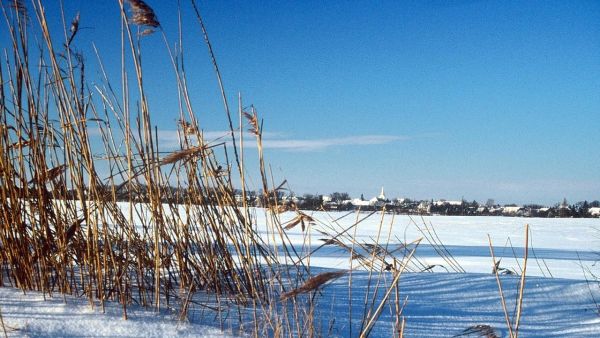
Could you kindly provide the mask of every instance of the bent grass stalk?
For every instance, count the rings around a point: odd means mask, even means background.
[[[506,324],[509,331],[509,337],[514,338],[514,335],[512,326],[508,312],[505,299],[501,281],[498,273],[498,269],[496,268],[497,264],[494,253],[491,237],[488,235],[489,246],[494,268],[494,272],[498,288],[498,291],[501,299],[501,303]]]
[[[516,313],[513,320],[510,319],[502,286],[497,266],[499,262],[497,262],[494,253],[491,237],[488,235],[489,248],[493,263],[493,270],[496,280],[500,297],[505,320],[506,322],[510,338],[517,338],[518,336],[520,322],[522,315],[522,311],[524,295],[527,266],[529,243],[529,224],[526,224],[525,229],[525,242],[523,266],[522,273],[520,277],[518,293],[517,292]]]

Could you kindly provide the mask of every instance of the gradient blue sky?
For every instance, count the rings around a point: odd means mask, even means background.
[[[277,179],[287,178],[296,193],[329,193],[337,190],[371,198],[383,185],[389,197],[465,199],[484,201],[489,197],[501,202],[554,204],[566,197],[569,202],[600,199],[600,2],[596,1],[428,1],[198,1],[233,105],[240,90],[247,104],[253,103],[264,120],[266,155]],[[220,133],[227,125],[211,65],[188,1],[183,0],[186,65],[196,111],[205,131]],[[91,29],[82,30],[77,42],[85,50],[95,41],[112,75],[119,76],[119,22],[117,1],[64,1],[68,19],[81,10],[81,25]],[[143,39],[144,61],[154,120],[167,133],[176,128],[177,102],[173,74],[159,33]],[[148,0],[172,43],[176,42],[177,24],[175,1]],[[61,17],[54,15],[57,26]]]

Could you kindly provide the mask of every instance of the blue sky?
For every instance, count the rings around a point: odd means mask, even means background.
[[[237,92],[241,90],[245,103],[255,105],[264,120],[266,155],[277,180],[287,178],[291,189],[300,194],[340,191],[369,197],[377,194],[383,185],[389,197],[465,199],[484,201],[557,203],[565,196],[570,202],[600,199],[600,3],[596,1],[361,1],[199,1],[230,101],[235,106]],[[182,0],[187,69],[192,98],[203,130],[218,133],[228,128],[211,65],[189,2]],[[83,29],[76,43],[85,51],[94,40],[110,72],[116,76],[119,69],[119,23],[117,2],[65,1],[67,18],[80,10]],[[159,33],[143,39],[145,74],[154,121],[166,133],[176,128],[177,101],[173,74]],[[175,43],[177,28],[175,1],[146,1],[154,9],[171,43]],[[58,25],[61,18],[48,9]]]

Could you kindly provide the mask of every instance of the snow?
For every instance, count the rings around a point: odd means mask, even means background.
[[[434,229],[439,239],[467,273],[443,273],[450,267],[436,252],[434,246],[424,241],[417,250],[415,256],[427,265],[446,265],[434,269],[438,273],[404,273],[400,281],[401,298],[407,297],[408,302],[403,313],[406,317],[406,337],[448,337],[459,335],[469,328],[478,325],[490,325],[499,336],[508,336],[495,277],[492,273],[492,259],[490,255],[488,237],[493,241],[495,258],[500,260],[500,267],[520,273],[524,257],[525,225],[529,224],[530,240],[524,303],[520,331],[522,337],[600,337],[600,312],[594,300],[600,299],[600,285],[596,282],[588,283],[589,269],[598,274],[598,268],[595,264],[599,258],[600,239],[598,219],[562,219],[468,216],[434,216],[423,218],[416,216],[375,214],[367,218],[368,213],[312,212],[311,216],[318,220],[327,220],[338,229],[349,229],[356,220],[362,220],[356,230],[356,238],[361,242],[372,243],[379,233],[383,244],[389,239],[390,248],[401,241],[407,243],[424,236],[425,228]],[[349,298],[348,278],[340,278],[322,291],[322,309],[331,311],[321,316],[325,321],[335,317],[338,331],[331,333],[342,337],[358,333],[368,278],[368,273],[355,270],[352,281],[352,296]],[[311,245],[302,247],[306,235],[298,228],[291,229],[287,234],[303,253],[312,252],[309,263],[314,267],[348,269],[351,265],[347,252],[331,246],[320,246],[319,238],[325,238],[315,230],[325,228],[317,221],[312,227]],[[501,276],[509,310],[513,314],[517,294],[519,276]],[[393,331],[394,318],[384,312],[371,334],[376,337],[388,337]],[[352,318],[343,319],[350,314],[348,308],[352,298]],[[257,212],[257,217],[264,225],[266,217]],[[283,219],[291,219],[294,213],[288,213]]]
[[[405,333],[407,337],[451,337],[477,325],[489,325],[501,336],[508,336],[489,250],[488,234],[492,241],[496,258],[501,259],[500,267],[520,273],[522,267],[526,224],[530,227],[530,248],[520,333],[524,337],[600,337],[600,315],[593,299],[600,300],[600,288],[597,282],[588,283],[589,270],[598,273],[597,261],[600,244],[600,219],[562,219],[461,216],[433,216],[425,218],[375,213],[307,212],[317,221],[304,232],[298,227],[286,231],[290,240],[303,255],[314,251],[310,259],[313,274],[332,269],[348,269],[351,264],[347,253],[332,246],[321,246],[324,236],[316,231],[333,227],[332,231],[349,228],[359,219],[355,238],[360,242],[372,242],[379,236],[381,244],[389,242],[390,247],[403,242],[408,243],[427,234],[426,228],[434,230],[439,239],[467,273],[447,273],[452,270],[437,253],[434,245],[423,239],[414,256],[426,265],[437,265],[431,273],[404,273],[400,279],[400,299],[407,300],[403,313],[406,320]],[[190,316],[189,321],[178,321],[175,310],[156,313],[149,309],[133,306],[128,309],[129,320],[122,319],[122,311],[118,304],[108,302],[104,314],[98,304],[91,307],[86,299],[56,295],[52,298],[33,292],[26,293],[4,286],[0,291],[0,308],[10,337],[66,337],[99,336],[109,337],[228,336],[232,331],[222,332],[206,317]],[[385,285],[374,296],[366,270],[354,269],[350,288],[348,275],[330,283],[316,297],[318,316],[326,335],[343,337],[358,334],[363,316],[365,294],[381,299]],[[252,209],[260,233],[269,245],[282,245],[279,236],[267,236],[271,217],[262,209]],[[391,337],[395,319],[387,306],[370,334],[374,337]],[[512,317],[515,306],[519,276],[505,275],[501,277],[509,311]],[[384,272],[380,279],[389,285],[393,273]],[[281,215],[283,221],[294,219],[295,213],[288,212]],[[300,299],[308,299],[309,295],[300,295]]]
[[[495,278],[492,274],[482,274],[415,273],[402,275],[400,283],[400,299],[408,298],[403,314],[406,318],[405,337],[450,337],[461,334],[465,329],[478,325],[490,325],[502,337],[508,336]],[[525,298],[519,332],[522,337],[600,337],[600,317],[596,313],[585,281],[533,277],[526,280]],[[338,280],[325,288],[321,301],[324,311],[328,310],[334,314],[337,322],[344,322],[334,334],[341,337],[349,336],[351,324],[354,336],[360,328],[360,320],[367,281],[367,272],[353,275],[352,297],[349,297],[347,278]],[[518,276],[501,276],[508,308],[512,317],[517,291]],[[384,312],[372,332],[373,337],[388,337],[393,330],[394,318],[388,313]],[[352,298],[354,321],[344,320],[348,313],[349,298]],[[322,318],[331,318],[325,314]]]
[[[382,229],[380,242],[386,242],[391,226],[390,246],[401,241],[407,243],[424,236],[426,226],[434,230],[440,240],[467,272],[478,273],[490,273],[492,265],[488,241],[488,234],[494,246],[495,255],[502,258],[502,267],[519,270],[515,257],[522,258],[524,251],[525,225],[529,223],[530,233],[530,243],[528,276],[549,276],[579,279],[583,278],[581,265],[591,265],[600,257],[597,252],[600,247],[600,219],[582,218],[528,218],[493,216],[430,216],[423,218],[416,216],[386,214],[382,217],[378,212],[369,217],[367,213],[361,213],[357,219],[364,219],[357,227],[357,240],[363,242],[372,242],[377,236],[381,223]],[[314,253],[310,263],[314,266],[348,269],[348,255],[342,251],[323,247]],[[347,229],[357,220],[356,213],[330,212],[314,212],[309,215],[318,220],[325,220],[336,224],[336,229]],[[441,259],[425,239],[416,251],[416,256],[430,264],[439,264]],[[304,243],[305,235],[299,227],[291,229],[287,233],[293,243],[300,246]],[[313,250],[322,243],[318,240],[325,237],[313,231],[311,240],[313,247],[307,249]],[[258,224],[267,224],[265,212],[257,211]],[[290,212],[281,215],[284,221],[293,218],[294,214]],[[259,231],[266,234],[267,228],[263,226]],[[324,228],[318,222],[313,228]]]
[[[163,312],[158,314],[149,309],[134,306],[128,308],[128,320],[123,319],[121,307],[113,302],[106,302],[105,313],[97,303],[95,307],[90,306],[87,299],[70,296],[62,296],[57,294],[52,297],[46,296],[45,301],[42,294],[38,292],[24,292],[8,287],[0,287],[0,307],[7,332],[9,337],[226,337],[229,336],[217,328],[177,320],[176,313]],[[0,335],[4,334],[0,327]]]

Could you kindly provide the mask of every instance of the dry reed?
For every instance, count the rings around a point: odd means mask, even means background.
[[[344,270],[342,271],[326,272],[322,273],[310,278],[300,287],[285,293],[281,295],[280,300],[285,300],[289,298],[294,297],[300,294],[309,292],[314,291],[320,288],[325,284],[346,275],[349,272]]]
[[[236,312],[241,333],[266,334],[277,336],[318,336],[316,297],[325,285],[351,271],[324,272],[313,277],[310,271],[310,256],[328,244],[346,251],[351,264],[368,272],[368,291],[364,298],[361,337],[370,334],[386,304],[395,317],[395,334],[404,335],[405,321],[399,291],[399,279],[403,272],[432,270],[413,256],[421,240],[400,242],[395,249],[391,242],[392,223],[386,235],[381,219],[377,238],[371,242],[357,241],[356,228],[377,211],[362,217],[357,212],[354,224],[342,229],[335,219],[328,225],[290,205],[282,206],[277,198],[287,183],[275,184],[264,162],[262,122],[254,106],[244,109],[239,95],[239,129],[234,129],[221,75],[197,4],[191,1],[216,74],[233,143],[207,141],[200,130],[188,88],[181,38],[174,50],[162,32],[176,80],[179,103],[177,113],[179,148],[165,152],[160,146],[157,126],[153,123],[143,70],[141,37],[162,26],[152,8],[142,0],[119,0],[121,27],[121,78],[110,78],[96,49],[101,79],[87,79],[86,60],[77,49],[79,28],[85,19],[75,14],[60,44],[50,30],[43,1],[34,0],[29,8],[17,0],[1,5],[12,50],[4,55],[0,69],[0,170],[0,285],[10,285],[26,290],[40,290],[44,295],[71,294],[86,297],[93,307],[112,300],[121,304],[124,319],[131,303],[158,309],[166,307],[178,308],[183,319],[196,307],[217,312],[223,326],[226,311]],[[250,194],[246,176],[243,131],[248,128],[255,139],[262,195],[257,197],[268,212],[266,235],[260,235],[247,198]],[[425,226],[424,234],[454,270],[462,270],[431,227]],[[300,254],[285,232],[299,225],[307,237]],[[310,241],[313,226],[323,238],[323,243],[313,248]],[[31,53],[28,48],[30,38],[39,40],[42,53]],[[284,224],[278,216],[285,211],[296,212],[292,220]],[[28,12],[38,30],[27,29],[24,22]],[[234,181],[241,181],[242,206],[238,201]],[[309,302],[296,302],[296,296],[313,292]],[[250,308],[252,327],[248,330],[246,312]],[[131,7],[130,15],[125,11],[125,3]]]
[[[493,265],[493,272],[495,276],[497,284],[504,316],[510,338],[517,338],[518,336],[520,322],[522,315],[523,300],[524,298],[525,283],[529,246],[529,225],[526,223],[525,230],[525,239],[524,256],[522,273],[519,282],[519,288],[517,294],[517,300],[515,306],[515,314],[512,320],[511,319],[508,311],[507,304],[499,274],[499,265],[500,261],[496,261],[491,238],[488,234],[489,247]]]

